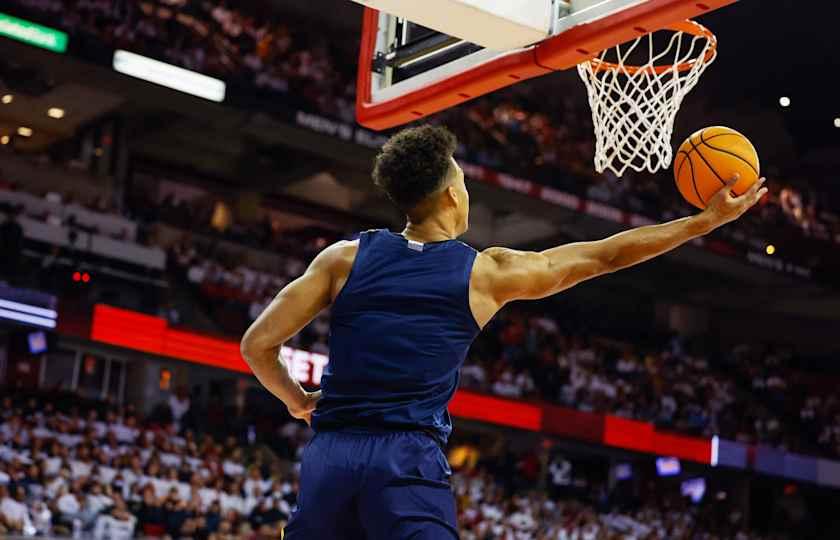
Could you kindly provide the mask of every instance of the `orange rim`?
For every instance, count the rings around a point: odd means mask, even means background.
[[[714,33],[704,26],[694,21],[686,20],[668,25],[664,29],[686,33],[709,40],[710,46],[703,57],[676,65],[678,72],[688,71],[694,67],[698,61],[707,62],[711,61],[717,53],[717,39]],[[598,72],[623,70],[630,75],[634,75],[642,71],[652,72],[658,75],[672,70],[676,66],[673,64],[658,66],[622,66],[595,58],[589,61],[593,71]]]

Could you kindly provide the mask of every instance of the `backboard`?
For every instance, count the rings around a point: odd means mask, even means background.
[[[733,3],[738,0],[543,0],[547,6],[546,39],[508,50],[493,49],[419,25],[404,18],[388,14],[369,7],[365,7],[357,86],[357,121],[366,127],[381,130],[407,123],[515,83],[555,71],[569,69],[594,58],[602,51],[679,22],[699,16]],[[468,18],[455,24],[470,25]],[[485,42],[492,41],[492,37],[483,37]],[[460,35],[471,35],[465,29]]]

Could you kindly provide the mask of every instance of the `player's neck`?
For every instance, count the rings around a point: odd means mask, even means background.
[[[424,243],[455,239],[457,236],[453,228],[448,227],[444,224],[433,220],[427,220],[422,223],[418,224],[413,223],[409,220],[401,234],[408,239],[411,240]]]

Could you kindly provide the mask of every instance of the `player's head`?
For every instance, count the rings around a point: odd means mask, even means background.
[[[401,131],[390,138],[376,157],[373,174],[374,182],[383,189],[395,205],[403,212],[413,224],[420,224],[430,219],[441,221],[457,235],[463,234],[468,228],[469,199],[464,180],[464,174],[453,157],[457,144],[457,138],[444,127],[425,125]]]

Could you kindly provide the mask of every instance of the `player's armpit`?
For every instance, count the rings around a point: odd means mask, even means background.
[[[285,286],[265,309],[246,332],[242,341],[243,350],[257,351],[277,347],[293,336],[308,323],[323,309],[329,304],[332,282],[330,248],[317,255],[305,273]]]
[[[241,353],[260,382],[272,393],[286,403],[293,415],[299,412],[303,414],[307,401],[307,395],[296,381],[292,380],[286,367],[278,357],[280,347],[330,304],[332,299],[335,273],[346,265],[344,254],[345,242],[341,242],[326,249],[315,258],[304,274],[284,287],[244,334],[241,343]]]

